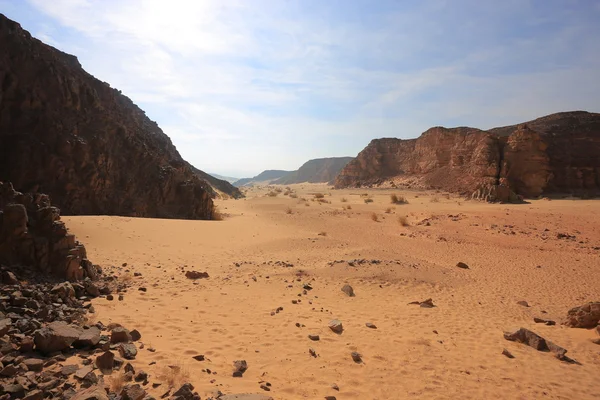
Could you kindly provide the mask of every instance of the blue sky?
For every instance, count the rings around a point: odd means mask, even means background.
[[[318,157],[355,155],[375,137],[414,138],[431,126],[474,126],[482,129],[521,122],[554,112],[573,110],[600,112],[600,1],[457,0],[405,1],[377,0],[233,0],[0,0],[0,11],[45,42],[76,56],[89,73],[123,91],[168,133],[183,157],[202,170],[238,177],[254,175],[265,169],[295,169],[307,160]]]

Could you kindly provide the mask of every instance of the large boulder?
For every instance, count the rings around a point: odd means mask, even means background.
[[[37,350],[45,354],[51,353],[64,350],[70,347],[72,343],[76,341],[80,336],[82,332],[80,328],[73,326],[61,321],[55,321],[36,331],[34,337],[34,342]]]
[[[576,307],[569,310],[564,324],[571,327],[589,329],[594,328],[600,324],[600,302],[589,302],[589,303]]]

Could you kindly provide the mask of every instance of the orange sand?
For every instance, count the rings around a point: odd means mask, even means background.
[[[204,399],[218,389],[225,393],[262,392],[259,382],[270,382],[274,399],[318,399],[331,394],[339,399],[461,398],[466,399],[588,399],[600,397],[600,347],[589,340],[598,336],[592,331],[534,324],[534,316],[560,321],[570,307],[600,299],[600,202],[576,200],[536,200],[524,205],[493,205],[471,202],[434,193],[395,191],[408,197],[407,205],[390,205],[390,190],[332,190],[322,185],[293,185],[299,198],[265,196],[267,189],[251,189],[247,199],[219,201],[220,210],[229,215],[222,221],[195,221],[105,217],[63,217],[72,232],[86,245],[91,261],[132,284],[123,301],[95,300],[96,318],[104,323],[117,322],[141,332],[144,345],[133,365],[150,373],[150,381],[164,383],[150,393],[163,394],[170,383],[190,380]],[[566,349],[581,365],[565,364],[551,355],[503,339],[503,331],[525,326]],[[242,378],[231,377],[233,360],[245,359],[250,367]],[[346,263],[329,265],[333,260],[378,259],[381,263],[350,266]],[[192,281],[184,277],[184,270],[208,271],[210,278]],[[335,318],[342,320],[345,330],[340,336],[328,330],[327,323]],[[406,303],[431,297],[437,308],[427,309]],[[340,289],[346,283],[352,284],[357,296],[350,299]],[[330,203],[322,204],[309,200],[320,191]],[[358,365],[349,357],[352,350],[361,353],[364,362]],[[558,232],[577,236],[575,240],[556,238]],[[314,289],[301,296],[303,283],[310,283]],[[410,226],[402,227],[397,218],[406,215]],[[469,271],[455,267],[458,260],[469,264]],[[501,355],[504,347],[514,354],[514,360]],[[320,342],[308,339],[308,333],[320,334]],[[294,264],[292,268],[274,264],[275,260]],[[368,193],[375,201],[366,205],[363,194]],[[205,354],[205,362],[192,359],[196,354]],[[515,303],[525,299],[531,307],[525,308]],[[368,329],[364,323],[373,322],[379,329]],[[272,317],[271,312],[281,306],[284,310]],[[316,350],[318,358],[310,357],[309,348]],[[376,212],[379,222],[372,221],[371,213]],[[148,287],[146,293],[136,290],[140,286]],[[217,374],[201,372],[207,368]],[[339,392],[330,387],[337,383]]]

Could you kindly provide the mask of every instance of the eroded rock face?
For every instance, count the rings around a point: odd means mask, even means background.
[[[66,54],[35,39],[19,25],[0,14],[0,146],[0,180],[11,181],[18,190],[48,193],[64,214],[102,214],[168,218],[211,219],[213,203],[202,182],[182,158],[171,141],[153,121],[128,98],[83,70],[76,57]]]
[[[405,140],[388,138],[374,140],[352,161],[341,171],[335,181],[336,188],[376,185],[393,178],[414,177],[422,187],[437,188],[469,195],[485,200],[517,198],[515,196],[533,197],[545,194],[562,193],[596,195],[600,193],[600,114],[581,112],[567,112],[546,116],[524,124],[493,129],[484,131],[473,128],[431,128],[416,139]],[[492,186],[506,186],[496,190]]]
[[[498,167],[500,161],[499,140],[489,133],[473,128],[456,128],[450,129],[438,127],[430,129],[417,139],[404,140],[387,138],[374,140],[353,160],[341,171],[335,181],[337,188],[381,183],[384,179],[399,176],[418,176],[425,186],[460,192],[471,192],[483,184],[493,184],[496,179]]]
[[[41,273],[53,275],[73,281],[80,280],[88,277],[94,281],[98,276],[97,268],[88,260],[85,246],[78,242],[73,234],[69,234],[65,225],[60,219],[60,210],[56,207],[51,206],[50,199],[46,194],[27,193],[23,194],[14,190],[11,182],[0,182],[0,265],[32,266],[38,269]]]

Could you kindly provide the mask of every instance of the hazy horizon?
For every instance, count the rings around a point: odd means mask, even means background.
[[[514,1],[486,4],[476,1],[426,1],[409,4],[386,0],[377,2],[253,1],[112,0],[108,1],[80,0],[0,0],[0,11],[47,44],[78,57],[85,70],[126,94],[170,137],[183,157],[199,169],[236,178],[252,177],[267,169],[295,170],[311,158],[354,156],[376,137],[415,138],[431,126],[471,126],[484,129],[526,121],[556,112],[578,110],[597,112],[600,101],[600,3],[585,1]]]

